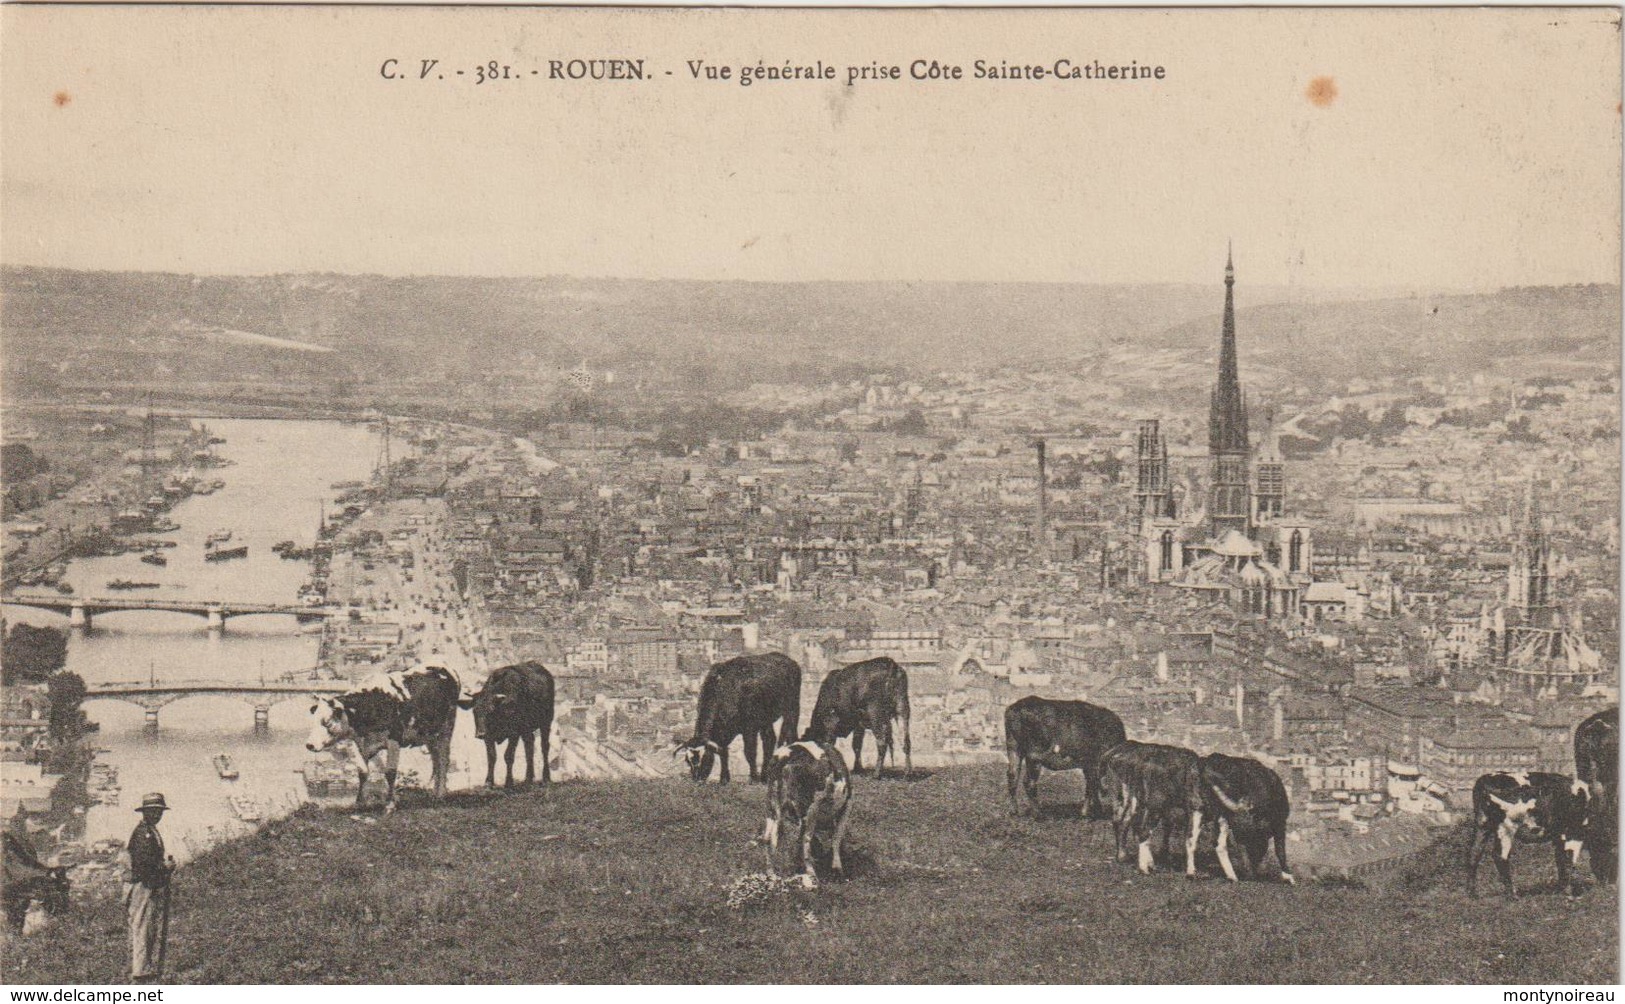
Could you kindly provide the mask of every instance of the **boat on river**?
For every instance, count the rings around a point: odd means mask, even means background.
[[[228,755],[223,752],[213,758],[213,762],[218,775],[222,780],[234,780],[239,777],[239,773]]]
[[[247,544],[234,547],[205,547],[205,561],[219,561],[248,557],[249,548]]]
[[[117,579],[107,582],[107,588],[116,591],[125,591],[145,589],[155,589],[160,588],[160,583],[136,581],[121,579]]]
[[[229,802],[233,810],[243,822],[256,822],[263,818],[263,807],[256,801],[247,795],[230,795]]]
[[[167,566],[168,562],[168,558],[156,553],[148,553],[141,556],[139,560],[144,563],[160,567]]]

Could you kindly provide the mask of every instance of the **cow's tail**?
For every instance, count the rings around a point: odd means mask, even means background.
[[[910,726],[911,713],[906,672],[894,662],[890,678],[892,705],[896,721],[900,719],[902,726],[902,746],[905,758],[905,775],[911,778],[913,774],[912,768]],[[893,764],[895,767],[895,748],[892,753]]]
[[[777,746],[784,747],[798,740],[800,697],[800,682],[798,673],[794,685],[785,701],[784,717],[781,724]]]

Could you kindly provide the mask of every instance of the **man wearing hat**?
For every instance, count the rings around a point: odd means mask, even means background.
[[[131,951],[130,974],[132,981],[150,981],[162,976],[162,940],[166,935],[169,886],[175,863],[173,857],[167,856],[157,825],[168,807],[161,792],[145,795],[138,810],[143,819],[133,830],[128,843],[130,870],[126,877],[125,894]]]

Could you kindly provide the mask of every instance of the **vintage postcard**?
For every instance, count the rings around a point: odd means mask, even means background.
[[[733,9],[10,4],[0,8],[0,383],[3,399],[0,794],[5,826],[3,981],[42,989],[133,984],[1490,984],[1519,1001],[1575,1001],[1620,977],[1616,872],[1620,597],[1621,103],[1620,9]]]

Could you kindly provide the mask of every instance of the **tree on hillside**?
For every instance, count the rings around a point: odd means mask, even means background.
[[[82,704],[87,692],[86,684],[77,674],[70,672],[59,672],[50,676],[47,682],[47,694],[50,704],[49,731],[52,739],[59,743],[76,741],[83,734],[84,718]]]
[[[68,637],[66,631],[20,623],[13,625],[0,642],[0,681],[6,685],[43,682],[65,664]]]
[[[1380,418],[1371,428],[1371,440],[1376,443],[1381,443],[1402,432],[1408,427],[1404,407],[1398,404],[1393,404],[1386,409]]]
[[[25,443],[8,443],[0,447],[0,478],[10,483],[29,479],[48,470],[49,465]]]
[[[890,431],[898,435],[925,435],[929,433],[929,427],[923,411],[918,408],[909,408],[904,415],[893,424]]]
[[[1120,475],[1123,467],[1123,461],[1112,453],[1105,453],[1091,459],[1087,468],[1108,481],[1116,481]]]

